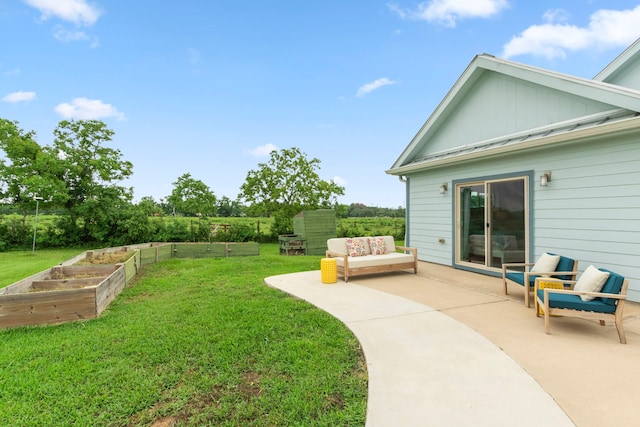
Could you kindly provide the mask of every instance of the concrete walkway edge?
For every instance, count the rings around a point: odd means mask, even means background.
[[[549,394],[510,357],[488,340],[465,325],[426,305],[359,285],[355,282],[330,284],[322,284],[319,270],[268,277],[264,280],[266,284],[312,304],[342,321],[354,334],[361,344],[366,359],[369,383],[366,427],[397,426],[529,426],[551,425],[559,427],[575,425]]]

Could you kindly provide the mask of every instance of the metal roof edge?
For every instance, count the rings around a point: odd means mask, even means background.
[[[445,95],[402,152],[393,164],[394,166],[400,163],[410,155],[413,150],[419,143],[423,136],[446,110],[449,106],[456,98],[459,91],[468,84],[466,83],[471,80],[474,75],[478,76],[478,71],[483,72],[486,68],[478,66],[482,63],[482,58],[493,59],[493,56],[486,54],[479,54],[474,57],[453,85]]]
[[[557,143],[565,143],[584,139],[597,137],[609,133],[618,133],[636,129],[640,129],[640,116],[635,117],[604,124],[594,127],[572,131],[556,135],[551,135],[524,141],[520,143],[490,148],[477,152],[469,153],[443,159],[427,161],[389,169],[385,171],[386,174],[393,175],[404,175],[408,173],[416,172],[463,161],[473,160],[485,157],[489,155],[504,154],[535,148],[538,148]]]
[[[490,71],[526,80],[543,86],[578,95],[618,107],[640,112],[640,91],[599,81],[590,80],[496,57],[488,54],[476,55],[442,100],[421,127],[393,164],[392,169],[396,167],[408,158],[413,153],[424,137],[454,103],[461,91],[486,71]]]
[[[603,82],[613,76],[620,71],[623,66],[624,66],[632,59],[636,56],[640,55],[640,38],[639,38],[628,47],[612,61],[601,71],[592,79],[594,80]]]

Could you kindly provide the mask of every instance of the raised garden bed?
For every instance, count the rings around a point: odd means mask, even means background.
[[[0,328],[28,325],[47,324],[95,318],[100,315],[124,288],[126,281],[126,270],[125,263],[109,264],[87,264],[85,265],[72,265],[56,266],[0,290]],[[129,262],[135,262],[135,252],[129,252]]]
[[[142,265],[155,263],[177,257],[189,258],[243,256],[259,255],[259,245],[253,241],[245,243],[148,243],[131,246],[88,251],[47,270],[0,289],[0,328],[30,325],[58,323],[69,321],[97,318],[120,293],[135,276]]]

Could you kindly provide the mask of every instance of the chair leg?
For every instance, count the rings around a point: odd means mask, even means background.
[[[544,318],[545,332],[546,334],[550,334],[550,324],[549,307],[548,296],[547,292],[545,292],[544,297],[544,309],[543,307],[544,313]]]
[[[544,320],[545,332],[546,334],[550,334],[550,320],[548,312],[547,311],[549,310],[544,310]]]
[[[529,308],[531,307],[530,298],[530,287],[527,282],[525,282],[524,287],[524,297],[525,305]]]
[[[622,314],[622,309],[624,306],[624,301],[619,301],[618,304],[618,308],[616,311],[615,317],[615,321],[616,327],[620,341],[623,344],[627,344],[626,339],[623,327]]]
[[[620,320],[620,322],[616,320],[616,326],[618,334],[620,341],[623,344],[627,344],[625,334],[623,328],[622,322]]]

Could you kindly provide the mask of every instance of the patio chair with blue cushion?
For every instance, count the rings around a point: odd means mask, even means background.
[[[568,257],[547,253],[543,253],[535,263],[506,263],[502,265],[502,275],[504,286],[504,293],[508,295],[508,290],[507,285],[509,281],[518,285],[524,287],[524,302],[527,307],[531,307],[530,297],[530,293],[533,292],[535,279],[538,277],[552,277],[564,280],[575,280],[577,275],[578,261]],[[514,271],[515,268],[523,269],[525,271]]]
[[[550,327],[550,316],[565,316],[599,320],[600,324],[604,326],[607,320],[615,322],[620,342],[626,344],[622,320],[624,307],[627,296],[629,281],[622,276],[607,269],[589,266],[577,281],[562,281],[570,289],[556,289],[548,288],[540,289],[539,284],[544,278],[537,278],[534,283],[535,295],[536,316],[540,317],[539,306],[544,314],[545,332],[549,335]]]

